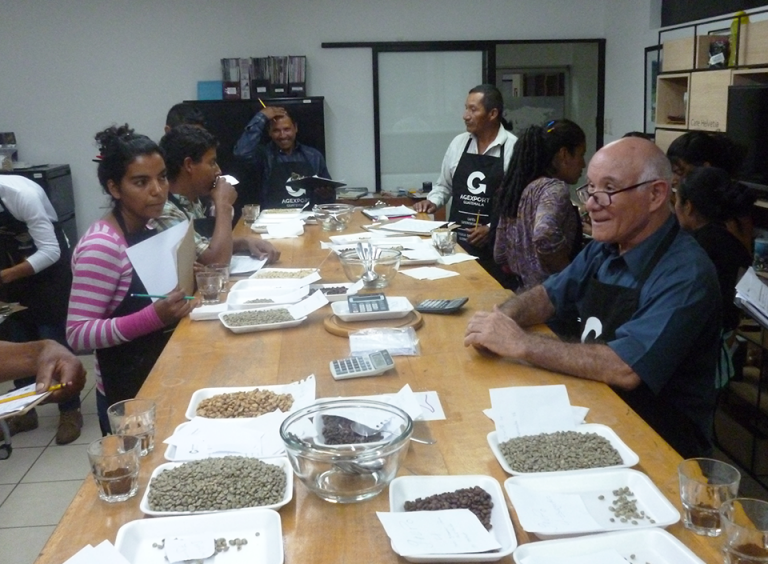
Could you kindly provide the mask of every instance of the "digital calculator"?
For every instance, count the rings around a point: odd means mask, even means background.
[[[330,362],[330,368],[333,378],[337,380],[358,377],[378,375],[394,367],[394,362],[387,350],[382,350],[373,353],[336,360]]]
[[[469,299],[465,296],[464,298],[448,299],[430,299],[420,302],[415,309],[422,313],[434,313],[445,314],[452,313],[459,310]]]
[[[377,293],[373,294],[357,294],[348,296],[348,307],[350,313],[360,313],[381,312],[389,310],[387,299],[383,293]]]

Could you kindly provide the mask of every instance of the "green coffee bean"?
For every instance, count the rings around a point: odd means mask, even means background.
[[[499,448],[510,467],[517,472],[548,472],[614,466],[622,463],[622,457],[606,438],[594,433],[578,433],[573,431],[555,432],[514,438],[499,444]]]

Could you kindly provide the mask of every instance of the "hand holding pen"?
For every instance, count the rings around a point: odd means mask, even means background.
[[[41,393],[47,391],[52,391],[49,401],[58,402],[79,393],[84,388],[86,372],[80,360],[66,348],[53,340],[39,341],[40,349],[37,358],[36,392]],[[59,381],[60,385],[56,388],[55,381]]]

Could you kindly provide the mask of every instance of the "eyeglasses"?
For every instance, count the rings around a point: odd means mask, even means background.
[[[646,180],[622,189],[609,191],[601,190],[597,190],[592,192],[588,191],[589,183],[583,185],[576,189],[576,193],[579,199],[583,203],[587,203],[590,198],[594,198],[596,204],[602,207],[607,207],[611,205],[613,196],[619,193],[631,190],[639,187],[645,184],[655,182],[660,179],[653,179],[649,180]]]

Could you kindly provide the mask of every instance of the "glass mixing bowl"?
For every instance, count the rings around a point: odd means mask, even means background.
[[[351,219],[354,207],[347,204],[320,204],[313,207],[312,212],[324,231],[341,231],[346,229]]]
[[[372,262],[372,268],[377,276],[371,280],[366,280],[365,285],[366,288],[385,288],[397,273],[400,265],[401,257],[401,252],[397,250],[373,247],[374,255]],[[345,274],[350,281],[356,282],[362,278],[366,271],[365,267],[356,250],[349,250],[341,253],[340,260]]]
[[[407,454],[413,427],[412,418],[400,408],[381,402],[357,399],[341,399],[319,402],[296,411],[285,419],[280,428],[280,434],[295,474],[305,486],[321,498],[334,503],[349,503],[361,501],[379,494],[395,477]]]

